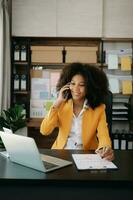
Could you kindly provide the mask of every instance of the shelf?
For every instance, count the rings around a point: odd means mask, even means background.
[[[112,121],[123,121],[121,122],[125,121],[129,121],[128,120],[127,118],[112,118]]]
[[[109,42],[129,42],[133,41],[133,38],[102,38],[102,41]]]
[[[32,69],[34,67],[42,67],[44,69],[50,68],[55,69],[60,69],[60,68],[68,65],[71,63],[61,63],[57,64],[56,62],[56,64],[52,63],[40,63],[32,62],[31,65]],[[101,63],[89,63],[90,65],[94,65],[98,67],[101,67]]]
[[[33,70],[55,70],[59,71],[65,66],[69,65],[71,63],[63,63],[66,61],[70,62],[65,59],[65,55],[61,51],[62,56],[62,60],[57,61],[61,63],[44,63],[45,60],[39,60],[42,62],[32,62],[31,50],[31,46],[60,46],[65,47],[70,46],[75,47],[92,47],[97,46],[96,57],[96,61],[99,62],[95,64],[93,63],[88,63],[96,66],[101,68],[106,74],[113,75],[118,79],[120,80],[119,84],[120,86],[119,91],[120,93],[113,94],[113,106],[115,114],[126,114],[126,111],[128,111],[128,106],[126,106],[129,101],[130,95],[126,94],[122,94],[122,89],[121,85],[122,85],[121,81],[120,76],[127,76],[126,78],[132,77],[133,67],[133,62],[132,65],[131,71],[121,71],[120,64],[118,65],[118,69],[108,69],[108,65],[106,64],[104,48],[107,50],[113,47],[117,50],[117,43],[122,43],[120,46],[130,46],[133,51],[133,38],[83,38],[79,38],[69,37],[71,38],[63,37],[12,37],[12,41],[19,45],[25,45],[27,50],[26,60],[21,62],[21,55],[18,61],[14,61],[14,51],[12,55],[12,72],[11,70],[12,75],[11,104],[18,103],[25,103],[27,110],[27,116],[26,116],[29,120],[27,123],[27,127],[34,129],[39,129],[43,118],[34,118],[30,119],[30,103],[31,77],[30,72]],[[26,91],[14,90],[14,72],[19,75],[26,74]],[[128,121],[125,116],[118,118],[114,114],[113,118],[113,122],[115,125],[115,121],[118,125],[120,121],[121,122],[126,124]],[[115,103],[119,103],[119,107],[115,107]],[[19,85],[18,89],[21,89],[20,84]],[[12,46],[13,50],[14,50],[14,46]],[[48,59],[46,62],[50,62]],[[126,43],[132,43],[130,44],[125,44]],[[110,43],[106,45],[105,43]],[[37,61],[36,59],[32,61]],[[120,63],[120,60],[117,62]],[[19,76],[19,80],[21,80],[20,78]],[[122,103],[122,107],[120,107],[121,105]],[[35,133],[36,135],[36,130]]]
[[[29,91],[13,91],[14,94],[21,94],[19,95],[23,94],[21,95],[25,94],[29,94]]]
[[[13,64],[16,65],[28,65],[28,62],[18,61],[14,61]]]
[[[31,66],[33,70],[33,67],[42,67],[42,69],[48,69],[46,68],[51,69],[60,69],[67,65],[68,64],[62,63],[58,63],[60,64],[55,63],[57,64],[47,63],[33,63],[32,61]]]

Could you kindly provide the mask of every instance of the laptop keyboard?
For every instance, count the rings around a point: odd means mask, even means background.
[[[43,162],[44,166],[46,169],[50,169],[58,166],[58,165],[44,161]]]

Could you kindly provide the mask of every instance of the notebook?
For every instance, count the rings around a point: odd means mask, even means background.
[[[96,169],[94,170],[99,169],[117,169],[117,166],[112,162],[101,158],[100,155],[96,154],[72,154],[73,159],[76,165],[77,169],[81,170],[85,170],[89,169],[91,170]]]
[[[14,162],[33,169],[43,172],[48,172],[64,167],[72,164],[72,162],[62,159],[51,156],[40,154],[37,147],[35,142],[34,139],[29,137],[12,134],[5,132],[0,131],[0,135],[5,146],[6,150],[9,155],[9,157],[10,161]]]

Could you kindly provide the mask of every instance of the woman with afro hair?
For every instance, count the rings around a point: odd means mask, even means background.
[[[88,64],[77,63],[73,63],[69,65],[66,65],[63,69],[57,84],[57,88],[58,96],[51,108],[47,116],[43,120],[41,124],[40,131],[43,135],[48,135],[52,132],[55,127],[58,127],[59,129],[58,135],[51,149],[74,149],[93,150],[97,153],[103,158],[110,160],[114,160],[114,154],[111,145],[111,140],[109,135],[108,126],[106,119],[104,99],[108,92],[108,82],[107,78],[105,74],[102,70],[95,66]]]

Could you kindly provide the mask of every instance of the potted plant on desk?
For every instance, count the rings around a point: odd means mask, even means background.
[[[7,128],[12,130],[13,133],[16,133],[16,131],[21,129],[22,128],[26,126],[26,115],[24,113],[24,109],[22,105],[15,105],[15,106],[10,108],[6,110],[4,110],[1,112],[0,119],[0,130],[3,130],[3,127]],[[1,140],[1,137],[0,140],[0,145],[2,148],[3,144]]]

